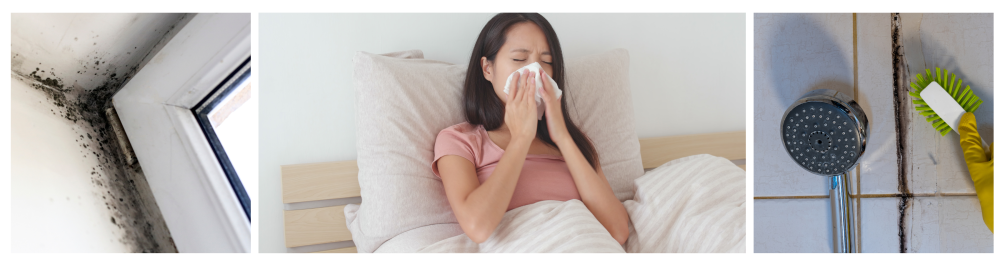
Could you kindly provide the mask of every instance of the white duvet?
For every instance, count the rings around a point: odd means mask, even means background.
[[[619,245],[580,200],[544,201],[509,210],[488,240],[478,245],[462,233],[457,224],[428,226],[415,229],[387,241],[376,252],[625,252],[745,252],[745,171],[723,158],[707,155],[696,155],[671,161],[647,173],[635,181],[635,198],[624,202],[630,218],[630,236],[624,245]],[[442,240],[428,240],[428,235],[434,235]]]
[[[494,232],[484,243],[477,244],[464,234],[451,237],[418,250],[418,252],[573,252],[600,253],[625,253],[623,249],[579,199],[566,201],[543,201],[513,209],[507,212]]]

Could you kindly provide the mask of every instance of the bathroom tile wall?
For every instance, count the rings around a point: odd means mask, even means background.
[[[860,207],[856,208],[859,213],[858,218],[858,222],[862,224],[859,228],[859,239],[861,252],[866,253],[876,253],[899,252],[898,221],[898,198],[866,198],[861,200]]]
[[[783,150],[778,133],[779,120],[791,103],[809,91],[821,88],[833,89],[851,96],[862,106],[869,120],[869,139],[866,151],[855,171],[860,179],[852,179],[856,195],[860,190],[861,198],[853,200],[858,214],[860,248],[862,252],[925,252],[993,252],[992,234],[982,223],[980,208],[958,145],[958,135],[953,133],[941,138],[915,111],[907,111],[910,122],[904,125],[906,148],[902,151],[907,159],[904,181],[914,197],[909,199],[900,223],[900,198],[887,196],[900,193],[900,179],[898,175],[895,109],[893,102],[892,16],[887,14],[785,14],[754,14],[754,140],[755,144],[754,211],[754,252],[832,252],[831,225],[828,178],[814,175],[796,166]],[[913,19],[909,14],[910,23],[922,22],[914,32],[924,44],[921,50],[912,47],[905,53],[918,52],[925,56],[927,64],[957,69],[980,97],[989,98],[977,112],[981,133],[992,135],[992,92],[975,86],[992,88],[992,28],[977,25],[992,25],[992,14],[928,14]],[[906,110],[914,108],[907,103]]]
[[[790,104],[809,91],[821,88],[833,89],[853,96],[853,30],[851,14],[754,14],[754,151],[755,161],[754,184],[754,196],[828,196],[828,179],[803,170],[788,157],[781,144],[778,125],[782,116]],[[811,199],[766,199],[754,201],[754,252],[832,252],[830,204],[829,199],[815,198]]]
[[[754,206],[754,252],[832,252],[832,229],[830,225],[831,215],[829,210],[830,201],[826,199],[791,199],[787,200],[756,200]]]
[[[893,86],[890,25],[889,14],[857,14],[857,51],[858,95],[853,98],[859,103],[866,114],[869,121],[868,141],[866,149],[858,167],[860,171],[860,186],[862,194],[888,194],[897,192],[898,179],[895,124],[893,98]]]
[[[993,252],[993,235],[983,223],[978,199],[973,195],[975,191],[962,155],[958,134],[953,132],[941,137],[916,111],[909,111],[909,125],[906,129],[907,136],[908,184],[909,190],[918,197],[911,201],[904,220],[906,227],[906,247],[908,252]],[[919,26],[920,49],[904,47],[904,53],[923,54],[924,65],[910,64],[911,72],[926,68],[941,67],[960,77],[984,102],[976,113],[980,133],[992,144],[993,124],[993,21],[992,14],[924,14],[904,16],[903,25]]]
[[[754,14],[754,139],[756,163],[754,196],[791,195],[828,195],[825,178],[806,172],[788,158],[781,143],[779,132],[780,119],[790,104],[809,91],[820,88],[830,88],[853,95],[853,77],[852,62],[853,58],[851,14]],[[775,159],[763,159],[771,155]]]

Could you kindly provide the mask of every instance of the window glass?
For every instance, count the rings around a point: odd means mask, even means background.
[[[250,202],[256,199],[257,189],[257,155],[258,145],[257,110],[258,102],[249,79],[250,73],[249,58],[240,67],[228,76],[192,110],[196,117],[220,164],[235,195],[239,200],[247,219],[250,220]]]

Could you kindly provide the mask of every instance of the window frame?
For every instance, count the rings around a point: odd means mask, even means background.
[[[198,122],[226,176],[229,184],[238,199],[247,218],[252,222],[250,205],[251,201],[235,168],[229,158],[213,126],[209,116],[213,109],[219,105],[227,96],[235,91],[245,81],[249,81],[252,70],[250,67],[250,58],[247,58],[235,71],[231,73],[216,87],[205,97],[190,110]]]
[[[197,14],[142,67],[114,97],[112,101],[176,246],[179,252],[250,252],[251,227],[250,218],[230,184],[224,169],[192,110],[230,75],[251,58],[251,23],[250,14]]]

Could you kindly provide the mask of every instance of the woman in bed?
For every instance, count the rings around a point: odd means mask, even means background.
[[[567,201],[574,199],[582,201],[615,240],[623,245],[628,236],[628,215],[623,205],[615,196],[602,170],[595,147],[573,122],[566,110],[566,97],[557,98],[548,81],[541,87],[535,87],[534,75],[528,72],[513,73],[520,68],[538,61],[542,68],[540,75],[550,75],[561,89],[566,90],[564,64],[559,42],[555,32],[545,18],[538,14],[498,14],[489,21],[481,32],[473,49],[464,87],[464,105],[467,121],[444,129],[437,136],[432,170],[442,179],[447,197],[460,226],[469,238],[478,243],[486,241],[500,222],[505,212],[543,200]],[[535,98],[536,90],[540,90],[544,104],[544,115],[539,121]],[[503,92],[508,76],[514,73],[509,95]]]

